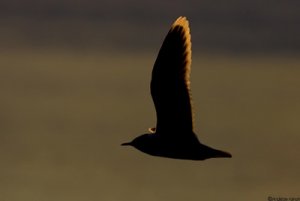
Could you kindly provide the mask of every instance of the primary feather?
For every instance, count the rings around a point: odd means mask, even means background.
[[[176,133],[180,133],[180,131],[185,131],[185,133],[192,132],[193,130],[193,115],[191,102],[190,89],[191,52],[191,36],[188,22],[185,17],[179,17],[173,24],[165,39],[155,62],[152,73],[151,88],[151,94],[156,108],[157,120],[156,132],[163,133],[172,133],[172,131],[176,131]]]

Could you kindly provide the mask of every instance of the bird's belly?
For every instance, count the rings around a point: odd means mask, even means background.
[[[197,160],[203,160],[205,159],[202,154],[197,145],[194,145],[182,143],[181,144],[175,143],[165,143],[163,144],[159,143],[155,145],[157,146],[151,146],[151,149],[145,150],[140,150],[146,153],[151,155],[156,156],[171,158],[178,159]]]

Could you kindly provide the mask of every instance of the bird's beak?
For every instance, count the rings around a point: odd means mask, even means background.
[[[128,146],[132,145],[131,142],[126,142],[128,143],[122,143],[121,146]]]

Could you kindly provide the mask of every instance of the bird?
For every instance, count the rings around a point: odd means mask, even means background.
[[[152,97],[156,111],[157,122],[155,128],[150,128],[148,133],[139,136],[129,142],[120,144],[126,146],[131,146],[142,152],[150,155],[175,159],[194,160],[203,160],[211,158],[229,158],[233,157],[230,153],[216,149],[210,147],[201,143],[194,131],[194,117],[192,109],[190,81],[191,61],[192,54],[191,47],[191,37],[189,23],[186,17],[180,16],[175,20],[165,38],[159,52],[153,67],[150,88]]]

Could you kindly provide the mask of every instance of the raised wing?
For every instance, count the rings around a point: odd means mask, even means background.
[[[164,135],[185,132],[181,134],[187,135],[193,131],[193,117],[190,94],[190,80],[191,58],[191,40],[189,24],[185,17],[179,17],[173,24],[164,41],[154,65],[152,73],[151,88],[151,94],[155,105],[157,117],[157,123],[156,132]]]

